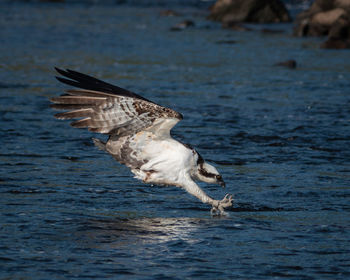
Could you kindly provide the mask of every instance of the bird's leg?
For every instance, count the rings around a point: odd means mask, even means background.
[[[233,204],[233,196],[229,194],[226,194],[224,198],[220,201],[216,201],[217,203],[216,205],[212,205],[211,214],[215,216],[218,215],[225,215],[225,213],[224,208],[231,207]]]
[[[204,203],[209,204],[212,206],[211,213],[214,215],[224,215],[225,213],[224,208],[231,207],[232,205],[233,200],[232,195],[227,194],[222,200],[216,200],[207,195],[195,182],[190,179],[187,183],[182,186],[186,191],[196,197]]]

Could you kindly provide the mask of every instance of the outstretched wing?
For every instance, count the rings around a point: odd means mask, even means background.
[[[57,72],[66,78],[56,77],[60,82],[79,88],[67,90],[65,94],[58,97],[54,97],[50,99],[53,103],[51,107],[61,110],[65,110],[66,112],[56,114],[55,117],[59,119],[79,119],[71,123],[72,127],[83,128],[87,128],[91,131],[107,134],[119,137],[136,133],[146,129],[152,130],[156,134],[168,134],[173,126],[183,118],[181,114],[173,110],[154,103],[132,92],[78,72],[70,70],[63,70],[56,68]]]

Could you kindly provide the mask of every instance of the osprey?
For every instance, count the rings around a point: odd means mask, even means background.
[[[65,94],[50,99],[52,108],[66,111],[55,115],[56,118],[64,120],[69,119],[79,119],[71,123],[72,127],[86,128],[90,131],[109,135],[108,141],[104,142],[93,138],[95,145],[110,154],[119,162],[130,168],[135,177],[146,183],[161,185],[172,185],[182,188],[199,199],[199,200],[212,206],[211,213],[217,215],[224,214],[224,208],[232,206],[232,195],[227,194],[222,200],[216,200],[207,195],[194,181],[198,180],[208,183],[218,184],[225,188],[225,183],[216,168],[204,161],[200,154],[193,148],[172,138],[170,132],[172,128],[183,118],[181,114],[169,108],[163,107],[139,95],[127,90],[75,71],[55,68],[63,77],[56,77],[59,81],[76,88],[67,90]]]

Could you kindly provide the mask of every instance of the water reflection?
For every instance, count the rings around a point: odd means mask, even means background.
[[[80,240],[85,240],[85,244],[90,244],[95,248],[98,246],[105,246],[107,243],[109,248],[130,245],[135,245],[136,243],[149,244],[158,244],[176,241],[191,243],[197,242],[196,234],[201,226],[206,225],[206,220],[197,218],[143,218],[127,219],[115,218],[117,219],[105,220],[91,220],[81,226],[77,233]]]

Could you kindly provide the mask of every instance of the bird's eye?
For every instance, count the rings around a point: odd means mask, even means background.
[[[222,180],[222,176],[220,175],[216,175],[216,179],[218,180]]]

